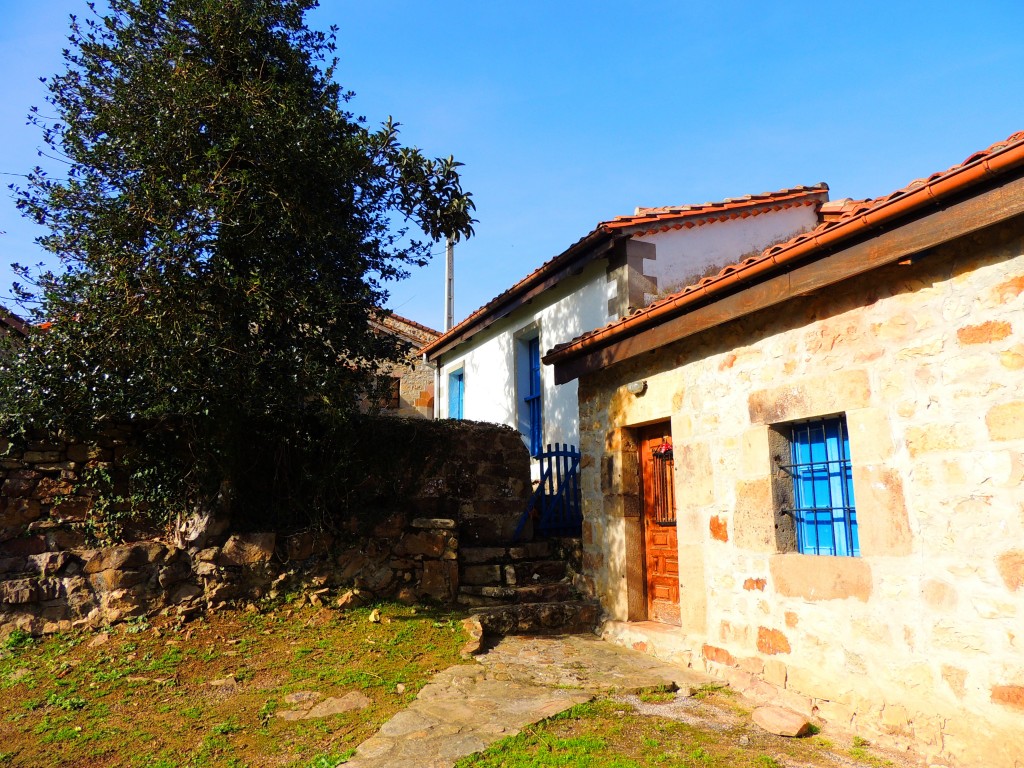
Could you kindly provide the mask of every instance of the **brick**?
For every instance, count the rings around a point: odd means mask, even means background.
[[[1005,321],[988,321],[980,324],[961,327],[957,331],[957,338],[960,343],[966,345],[986,343],[997,341],[1007,338],[1012,332],[1012,327],[1010,323]]]

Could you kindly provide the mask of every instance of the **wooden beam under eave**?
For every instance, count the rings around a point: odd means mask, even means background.
[[[957,202],[939,207],[908,222],[895,224],[890,229],[786,272],[778,273],[759,282],[675,316],[589,351],[554,362],[556,384],[564,383],[725,323],[799,296],[808,294],[988,227],[1024,215],[1024,177],[1017,176]]]

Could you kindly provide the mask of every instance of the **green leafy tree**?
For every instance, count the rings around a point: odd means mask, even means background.
[[[360,394],[369,388],[379,362],[399,353],[391,339],[373,334],[367,321],[387,299],[386,284],[427,260],[432,241],[471,235],[473,201],[462,189],[454,159],[429,159],[398,142],[396,122],[372,130],[345,108],[352,96],[335,83],[334,35],[310,29],[304,19],[317,0],[109,0],[107,10],[72,19],[64,71],[48,82],[51,118],[32,110],[51,153],[67,162],[68,173],[59,179],[37,167],[15,194],[19,208],[49,231],[38,242],[61,260],[62,269],[38,273],[20,267],[19,297],[41,327],[0,363],[0,391],[10,426],[87,431],[126,421],[144,427],[142,490],[171,504],[208,501],[225,480],[256,499],[288,475],[281,464],[282,451],[316,450],[323,441],[343,442]],[[178,456],[162,474],[152,466]],[[254,488],[254,466],[263,474]]]

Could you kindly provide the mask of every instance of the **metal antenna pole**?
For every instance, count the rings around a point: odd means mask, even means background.
[[[454,324],[454,267],[453,242],[451,238],[447,236],[446,241],[446,271],[445,294],[445,315],[444,332],[450,331]]]

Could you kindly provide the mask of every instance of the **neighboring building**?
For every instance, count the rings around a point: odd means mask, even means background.
[[[29,327],[26,322],[4,307],[0,306],[0,333],[5,335],[11,333],[24,338],[28,333]]]
[[[440,336],[439,332],[391,312],[380,321],[371,321],[373,326],[398,338],[409,346],[410,350],[403,364],[390,365],[380,374],[388,379],[381,407],[382,413],[413,418],[434,418],[435,367],[423,360],[417,350],[424,345],[432,342]]]
[[[1024,132],[881,199],[830,204],[818,229],[756,255],[547,354],[556,382],[578,381],[582,431],[584,576],[606,612],[605,637],[722,675],[738,688],[890,744],[915,746],[935,765],[1020,768],[1024,755]]]
[[[551,371],[539,364],[542,351],[625,315],[660,296],[765,247],[811,229],[819,223],[819,208],[829,198],[826,184],[697,205],[667,208],[638,208],[635,214],[600,223],[594,230],[421,350],[440,369],[437,416],[503,423],[518,429],[534,455],[549,443],[579,444],[579,420],[575,382],[556,388]]]

